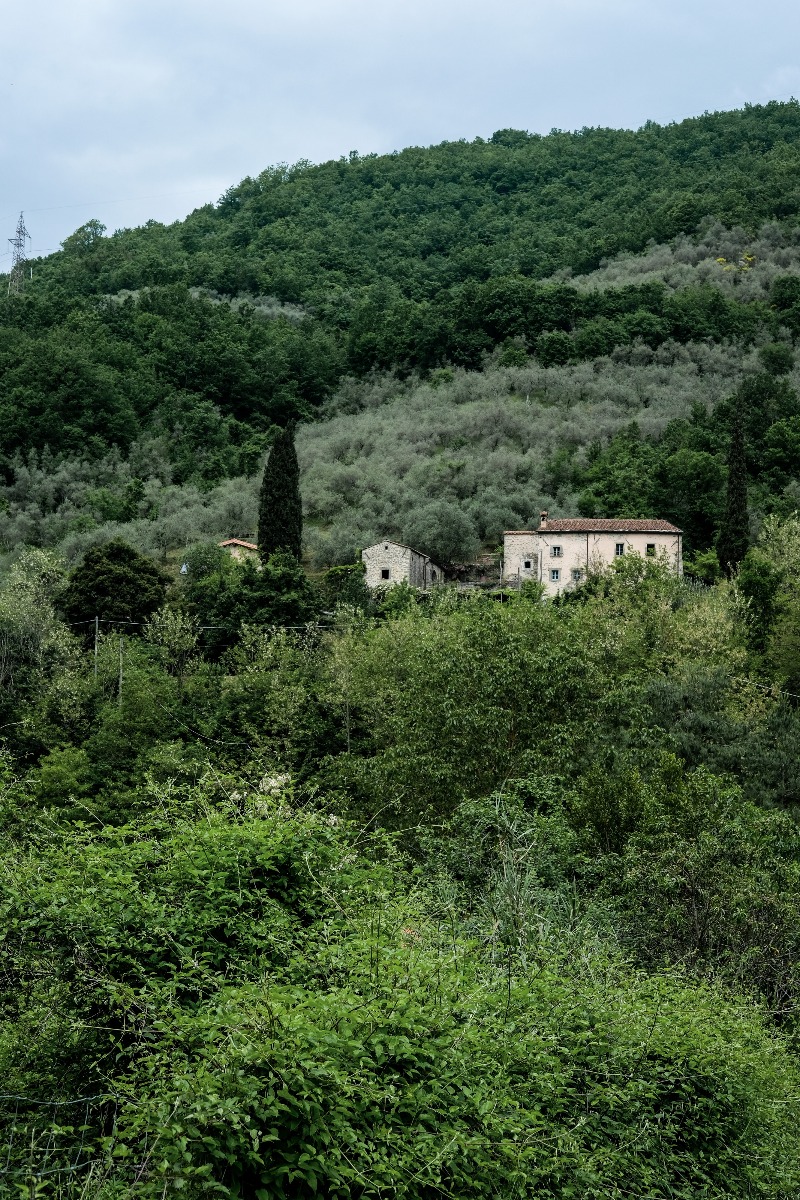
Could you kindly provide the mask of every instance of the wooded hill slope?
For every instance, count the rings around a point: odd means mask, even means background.
[[[789,1200],[800,1195],[800,784],[800,405],[793,343],[800,330],[800,248],[791,169],[799,107],[793,103],[631,133],[522,135],[270,173],[182,223],[106,236],[94,225],[80,230],[0,312],[0,539],[13,559],[0,582],[0,1080],[0,1194],[49,1200],[435,1200],[623,1200]],[[211,540],[253,533],[261,461],[278,425],[297,415],[308,550],[317,564],[346,560],[377,533],[396,533],[452,562],[538,510],[671,516],[683,526],[699,580],[633,554],[551,603],[535,584],[505,593],[398,587],[371,594],[354,566],[310,578],[293,552],[239,565]],[[152,560],[179,549],[173,577]]]
[[[91,221],[39,265],[24,295],[0,301],[0,537],[4,547],[62,542],[71,554],[120,530],[145,549],[173,550],[204,536],[252,533],[252,482],[237,483],[238,508],[197,498],[258,473],[274,427],[295,416],[326,419],[301,431],[310,550],[318,564],[350,558],[362,540],[388,533],[424,542],[444,520],[455,552],[496,541],[504,524],[526,522],[539,505],[601,512],[619,500],[590,477],[612,436],[634,421],[654,446],[672,420],[708,424],[700,433],[671,426],[670,454],[682,453],[677,487],[702,492],[701,513],[668,513],[690,526],[690,545],[703,549],[713,538],[724,474],[725,428],[710,414],[743,379],[763,373],[758,346],[791,342],[800,327],[797,172],[800,106],[794,102],[708,115],[663,128],[650,123],[637,132],[594,129],[541,136],[506,130],[489,138],[322,164],[271,168],[169,228],[155,223],[109,235]],[[792,508],[791,489],[800,467],[793,424],[765,438],[776,423],[800,418],[783,362],[779,395],[766,386],[751,459],[756,512]],[[676,493],[676,470],[650,466],[654,486],[615,489],[635,516]],[[485,400],[514,414],[495,423]],[[388,449],[364,460],[377,435]],[[408,411],[421,413],[415,432],[408,429]],[[371,410],[380,395],[380,429]]]
[[[389,283],[406,297],[421,301],[459,284],[510,275],[540,280],[567,266],[577,272],[595,269],[603,258],[667,240],[695,228],[704,217],[755,228],[768,218],[793,219],[800,210],[799,153],[800,105],[791,102],[707,115],[665,127],[651,123],[636,132],[590,128],[574,133],[553,131],[547,138],[515,130],[498,131],[486,142],[482,138],[324,163],[274,167],[231,188],[216,206],[208,205],[168,229],[155,223],[96,242],[79,234],[65,244],[65,254],[52,262],[53,277],[72,291],[93,295],[173,283],[213,288],[230,295],[246,292],[317,306],[356,295],[365,286]]]

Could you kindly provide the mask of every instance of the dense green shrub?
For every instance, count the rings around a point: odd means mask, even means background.
[[[99,1194],[162,1196],[165,1190],[228,1195],[424,1196],[443,1190],[462,1196],[619,1196],[634,1189],[654,1195],[786,1197],[798,1184],[794,1069],[782,1046],[763,1031],[755,1011],[671,977],[648,981],[590,942],[575,957],[576,941],[565,928],[540,949],[547,958],[528,966],[517,957],[495,966],[465,941],[439,932],[418,903],[402,898],[400,869],[375,842],[368,859],[351,853],[348,829],[321,815],[290,813],[259,792],[239,798],[240,813],[195,801],[115,831],[46,840],[27,852],[15,851],[2,898],[8,926],[4,988],[7,1022],[1,1051],[7,1090],[26,1098],[2,1103],[8,1179],[23,1183],[45,1168],[62,1187],[92,1179]],[[81,1095],[80,1123],[54,1114]]]
[[[134,627],[132,633],[164,602],[167,579],[152,561],[121,540],[115,540],[87,552],[82,563],[74,569],[59,597],[59,607],[68,621],[88,627],[95,616],[106,622],[117,621]]]

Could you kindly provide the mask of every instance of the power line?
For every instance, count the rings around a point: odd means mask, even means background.
[[[195,188],[186,188],[167,192],[136,196],[132,195],[120,198],[108,199],[96,199],[83,202],[64,205],[41,207],[28,210],[37,213],[42,212],[63,211],[71,209],[84,208],[103,205],[139,202],[145,200],[167,198],[174,196],[195,195],[199,189]]]
[[[157,199],[191,195],[197,197],[198,188],[187,188],[161,193],[137,196],[129,196],[112,199],[98,199],[72,204],[41,207],[29,209],[29,212],[39,213],[54,212],[81,209],[99,208],[103,206],[130,203],[135,203]],[[213,200],[200,201],[200,206],[216,203]]]

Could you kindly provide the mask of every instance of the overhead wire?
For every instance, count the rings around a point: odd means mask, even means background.
[[[38,213],[54,211],[65,211],[70,209],[85,208],[95,205],[102,205],[117,204],[155,199],[166,198],[174,196],[196,194],[197,188],[173,190],[169,192],[135,196],[130,195],[111,199],[93,199],[81,202],[63,205],[47,206],[35,208],[23,206],[23,210],[28,213]],[[7,213],[2,216],[3,220],[12,219],[16,214]]]

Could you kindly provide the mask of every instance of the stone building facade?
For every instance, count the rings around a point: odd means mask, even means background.
[[[387,587],[393,584],[405,581],[412,586],[424,589],[441,584],[443,580],[443,570],[426,555],[400,543],[385,540],[369,547],[362,552],[362,559],[366,568],[365,582],[369,588]]]
[[[532,578],[543,584],[546,594],[555,595],[564,590],[579,586],[589,573],[603,569],[624,555],[634,553],[644,557],[666,558],[678,575],[682,574],[682,530],[666,521],[657,519],[618,519],[574,518],[549,520],[547,512],[542,512],[538,531],[507,531],[504,536],[504,582],[514,585]]]
[[[537,531],[506,531],[504,537],[503,576],[504,582],[517,584],[531,580],[537,581],[539,577],[539,539]]]

